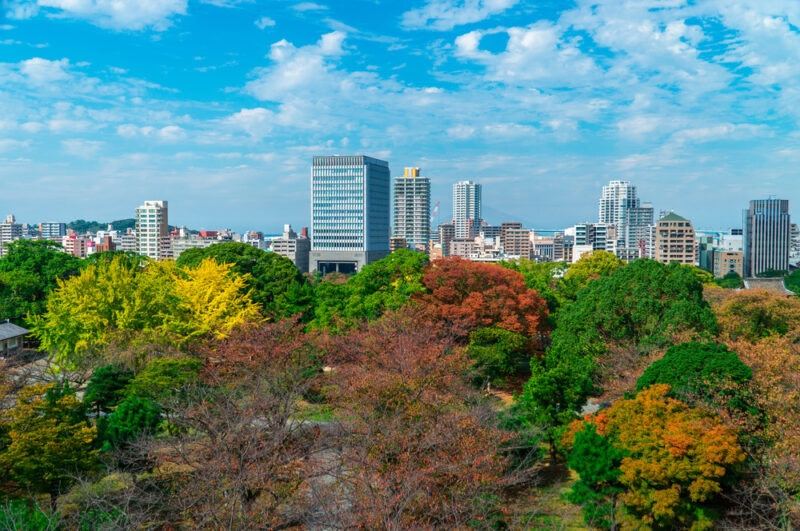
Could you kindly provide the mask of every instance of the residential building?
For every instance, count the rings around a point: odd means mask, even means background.
[[[582,223],[564,231],[574,237],[574,245],[581,246],[587,246],[594,250],[599,250],[613,252],[615,245],[615,230],[614,225],[603,223]]]
[[[281,237],[272,240],[271,251],[290,259],[300,271],[301,273],[305,273],[309,272],[309,261],[311,246],[311,242],[309,237],[307,228],[303,227],[300,235],[293,231],[290,224],[286,224]]]
[[[572,262],[573,254],[574,236],[561,233],[555,233],[553,237],[553,261],[570,263]]]
[[[735,251],[713,250],[713,267],[712,272],[715,277],[720,278],[732,272],[736,273],[740,276],[743,276],[743,252],[739,251]]]
[[[501,245],[504,249],[506,246],[506,235],[509,230],[514,229],[522,229],[522,223],[518,222],[502,222],[500,226],[500,231]]]
[[[408,249],[409,245],[405,237],[391,237],[390,240],[390,252],[392,253],[400,249]]]
[[[162,260],[166,255],[172,256],[171,248],[167,249],[164,245],[170,245],[168,222],[168,202],[161,200],[146,201],[136,209],[136,253],[148,257],[154,260]]]
[[[531,230],[516,227],[512,228],[506,227],[505,231],[501,237],[500,244],[503,251],[506,255],[515,256],[522,258],[531,259],[532,253]]]
[[[176,261],[185,250],[196,248],[206,248],[219,242],[213,239],[200,238],[196,236],[193,237],[189,236],[171,238],[171,243],[172,259]]]
[[[95,245],[95,252],[101,252],[114,251],[116,250],[116,246],[111,236],[107,235],[103,237],[102,242]]]
[[[768,269],[788,271],[791,246],[791,225],[788,200],[775,199],[751,200],[749,207],[743,214],[743,240],[744,254],[743,269],[745,277],[754,277]]]
[[[80,237],[73,233],[62,238],[61,243],[66,253],[79,258],[86,258],[88,255],[88,244],[90,240]]]
[[[602,187],[602,195],[599,201],[598,214],[598,219],[599,223],[611,224],[620,227],[625,224],[627,215],[629,208],[639,207],[639,201],[637,195],[636,187],[627,181],[615,180],[611,180],[608,185]]]
[[[653,242],[654,209],[651,203],[644,203],[638,204],[639,201],[637,196],[636,201],[638,205],[627,209],[624,215],[623,223],[619,227],[617,231],[617,236],[621,243],[621,247],[620,251],[625,253],[632,257],[639,258],[653,258]]]
[[[409,248],[423,251],[429,246],[431,217],[430,210],[430,178],[420,176],[420,168],[405,168],[404,175],[394,179],[393,203],[394,207],[393,234],[394,238],[404,238]]]
[[[112,236],[113,239],[118,251],[129,252],[137,252],[137,239],[135,230],[128,228],[125,233],[118,233],[117,237]]]
[[[8,215],[4,221],[0,223],[0,257],[4,256],[6,252],[5,249],[5,245],[14,241],[22,238],[23,234],[23,229],[22,225],[17,223],[14,215]]]
[[[479,253],[479,245],[476,241],[477,238],[454,238],[449,243],[449,247],[446,255],[450,257],[456,256],[468,259],[471,255]]]
[[[346,273],[358,271],[362,267],[387,256],[389,252],[390,224],[390,194],[391,182],[388,162],[365,156],[335,156],[314,156],[311,171],[311,196],[312,240],[310,258],[310,268],[326,274],[335,271]]]
[[[697,245],[694,229],[690,221],[670,211],[656,223],[655,236],[655,260],[667,264],[673,262],[689,265],[695,265],[697,261]]]
[[[489,225],[483,220],[477,228],[475,236],[481,236],[488,239],[501,238],[502,232],[501,226],[493,226]],[[472,234],[468,235],[472,237]]]
[[[66,224],[58,222],[42,222],[39,226],[40,237],[45,240],[58,241],[67,234],[66,229]]]
[[[798,263],[800,263],[800,227],[796,224],[792,222],[791,227],[790,261],[793,267],[797,267]]]
[[[465,238],[469,237],[469,233],[470,221],[472,220],[479,225],[482,220],[482,185],[468,180],[457,182],[453,187],[453,223],[455,226],[455,236],[458,238]]]
[[[439,225],[438,230],[438,242],[442,247],[444,256],[450,256],[450,244],[455,237],[455,224],[450,223]]]

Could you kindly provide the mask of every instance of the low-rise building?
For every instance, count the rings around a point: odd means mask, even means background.
[[[743,276],[743,251],[729,251],[717,249],[713,251],[713,273],[715,277],[720,278],[732,272],[738,274],[740,277]]]
[[[302,273],[309,273],[309,261],[311,245],[311,241],[308,235],[308,229],[304,226],[300,235],[293,231],[290,224],[285,224],[282,236],[272,240],[271,250],[277,254],[289,258]]]
[[[7,358],[16,354],[23,349],[23,338],[30,332],[26,329],[18,326],[7,320],[0,324],[0,358]]]

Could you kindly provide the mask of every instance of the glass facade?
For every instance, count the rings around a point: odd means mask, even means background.
[[[312,250],[345,252],[389,251],[390,174],[387,162],[363,156],[314,156],[311,173],[312,237]]]

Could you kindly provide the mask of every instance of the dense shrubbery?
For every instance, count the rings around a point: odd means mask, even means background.
[[[516,261],[499,266],[449,258],[429,263],[425,255],[401,250],[349,277],[304,278],[284,259],[243,245],[223,244],[185,254],[178,263],[154,263],[116,252],[76,262],[47,245],[20,246],[0,262],[0,291],[11,289],[17,297],[0,309],[29,320],[49,359],[50,384],[25,385],[27,376],[0,369],[0,523],[24,528],[141,527],[259,529],[328,526],[346,528],[530,528],[536,520],[537,472],[549,449],[551,465],[565,463],[578,474],[563,498],[581,507],[587,526],[606,528],[747,528],[800,523],[800,351],[800,300],[771,294],[720,289],[695,268],[640,260],[626,265],[607,253],[591,253],[572,266]],[[45,280],[35,289],[23,289],[36,274]]]

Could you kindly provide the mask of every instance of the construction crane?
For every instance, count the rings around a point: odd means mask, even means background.
[[[439,209],[440,203],[438,200],[433,211],[430,219],[430,223],[431,227],[433,227],[435,219]]]

